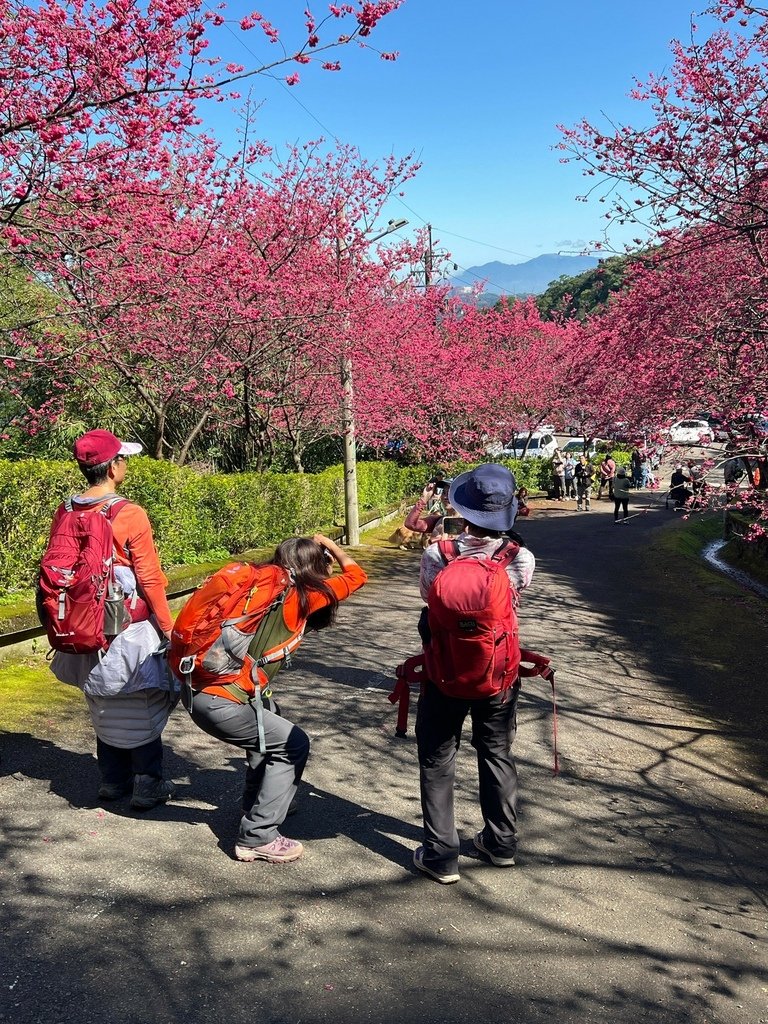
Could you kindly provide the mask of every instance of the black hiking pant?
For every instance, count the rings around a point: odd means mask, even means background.
[[[484,820],[483,841],[489,852],[502,857],[513,857],[516,847],[517,771],[510,749],[516,731],[516,709],[519,687],[515,686],[496,696],[478,700],[464,700],[446,696],[431,682],[426,682],[418,702],[416,733],[420,771],[421,800],[424,823],[424,846],[423,863],[441,874],[457,873],[460,844],[454,817],[454,784],[456,761],[464,720],[470,714],[472,726],[472,745],[477,753],[481,812]]]
[[[118,748],[106,743],[97,736],[96,743],[97,759],[102,782],[113,785],[132,786],[135,775],[146,775],[158,779],[162,779],[163,749],[161,737],[159,736],[150,742],[135,748]]]

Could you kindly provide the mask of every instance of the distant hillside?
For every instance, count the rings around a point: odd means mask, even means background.
[[[537,299],[537,305],[542,316],[546,319],[551,319],[556,313],[582,320],[603,310],[611,296],[622,289],[633,264],[644,259],[645,253],[637,252],[631,256],[611,257],[602,260],[597,268],[569,277],[563,277],[552,283]]]
[[[496,261],[480,266],[471,267],[450,279],[450,283],[457,292],[471,289],[483,282],[483,293],[495,296],[506,295],[537,295],[543,293],[553,281],[564,275],[574,276],[595,268],[599,262],[596,257],[546,254],[519,264],[507,264]]]

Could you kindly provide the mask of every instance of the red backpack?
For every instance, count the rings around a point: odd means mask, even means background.
[[[128,502],[116,496],[97,511],[74,507],[72,498],[67,499],[57,515],[41,565],[37,595],[37,609],[41,624],[46,628],[52,650],[70,653],[93,653],[106,650],[112,637],[121,631],[131,621],[120,588],[116,586],[114,576],[114,537],[111,523],[118,510]]]
[[[447,695],[464,699],[476,699],[492,696],[510,687],[517,680],[520,659],[517,618],[513,606],[513,589],[505,569],[518,553],[520,547],[509,540],[491,558],[481,557],[471,550],[462,553],[456,541],[440,541],[438,546],[446,565],[438,574],[430,588],[427,599],[428,619],[432,639],[424,651],[427,677]]]
[[[169,666],[176,677],[196,690],[212,685],[222,686],[243,702],[257,684],[263,688],[303,639],[304,623],[296,631],[288,627],[283,614],[285,601],[292,587],[291,573],[281,567],[269,564],[233,563],[222,568],[204,581],[179,614],[172,630],[168,659]]]

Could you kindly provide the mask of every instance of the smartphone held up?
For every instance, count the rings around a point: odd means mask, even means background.
[[[463,532],[466,524],[463,518],[455,516],[443,516],[437,525],[441,527],[444,535],[449,536],[457,536]]]

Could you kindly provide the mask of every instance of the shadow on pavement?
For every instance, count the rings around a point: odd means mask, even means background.
[[[418,552],[375,555],[371,585],[344,609],[334,632],[307,638],[294,672],[279,677],[284,714],[308,730],[314,743],[298,814],[286,822],[286,833],[307,842],[308,854],[292,866],[244,865],[231,860],[243,768],[240,754],[197,730],[178,709],[167,731],[168,774],[180,781],[184,798],[139,818],[123,806],[103,811],[90,801],[97,772],[91,755],[27,735],[3,737],[0,807],[5,922],[2,988],[15,1024],[105,1017],[113,1022],[290,1022],[474,1024],[479,1020],[574,1023],[722,1024],[765,1016],[766,891],[764,697],[734,690],[731,663],[717,660],[698,625],[694,643],[684,631],[686,604],[707,600],[715,620],[725,621],[727,598],[692,580],[681,597],[674,578],[654,584],[645,564],[654,526],[650,515],[616,531],[606,515],[535,518],[522,529],[539,560],[539,576],[523,603],[521,625],[526,644],[555,655],[559,670],[561,776],[552,777],[550,694],[535,683],[524,686],[516,750],[521,780],[521,844],[517,867],[500,871],[473,854],[471,835],[478,825],[474,755],[466,739],[460,755],[456,811],[465,844],[460,885],[440,887],[414,872],[410,857],[421,836],[415,741],[394,739],[394,711],[385,699],[396,662],[416,648]],[[754,669],[764,628],[750,603],[732,639],[747,674]]]

